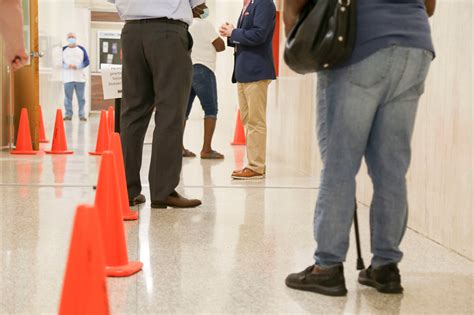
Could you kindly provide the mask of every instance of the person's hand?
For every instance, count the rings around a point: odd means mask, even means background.
[[[0,35],[2,36],[5,43],[5,48],[4,52],[5,56],[13,70],[17,70],[28,61],[28,56],[26,55],[24,42],[23,29],[23,21],[21,1],[20,0],[8,1],[0,1]]]
[[[235,28],[232,24],[226,23],[222,25],[219,30],[219,34],[224,37],[231,37],[232,33]]]
[[[285,28],[285,33],[287,37],[289,33],[292,30],[296,23],[300,13],[305,5],[307,4],[308,0],[284,0],[284,4],[283,17]]]
[[[11,67],[13,71],[15,71],[19,69],[23,66],[28,62],[28,57],[25,51],[24,50],[20,50],[11,62]]]
[[[69,70],[70,69],[76,70],[77,68],[77,66],[72,64],[70,64],[69,66]]]

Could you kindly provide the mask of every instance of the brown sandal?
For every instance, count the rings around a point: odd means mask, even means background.
[[[201,153],[201,159],[224,159],[224,155],[216,151],[212,151],[208,153]]]
[[[196,157],[196,154],[186,149],[183,149],[182,154],[183,157],[187,158],[191,158]]]

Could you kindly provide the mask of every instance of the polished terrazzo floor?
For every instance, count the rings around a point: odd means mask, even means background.
[[[197,158],[184,160],[180,191],[188,196],[202,198],[203,206],[189,210],[151,210],[148,203],[139,208],[140,221],[125,223],[130,259],[144,262],[143,272],[129,278],[108,280],[109,300],[113,314],[196,313],[235,314],[281,314],[285,313],[332,314],[344,313],[351,314],[466,314],[473,313],[474,283],[472,262],[410,230],[407,234],[403,246],[406,255],[401,267],[405,293],[399,296],[382,295],[369,288],[358,285],[355,267],[355,247],[351,247],[345,267],[348,297],[332,298],[289,290],[283,283],[287,273],[301,270],[312,263],[312,253],[315,247],[312,235],[313,209],[317,192],[317,180],[308,176],[296,174],[291,167],[269,156],[268,179],[257,182],[234,182],[229,178],[230,172],[244,164],[245,147],[233,147],[229,145],[231,139],[230,128],[223,126],[217,133],[215,147],[227,155],[224,161],[202,161]],[[93,186],[97,178],[98,158],[88,156],[87,151],[93,148],[98,118],[94,115],[88,123],[71,122],[66,124],[69,145],[76,151],[73,156],[54,156],[16,157],[0,151],[0,251],[1,257],[0,314],[53,314],[57,312],[75,206],[81,203],[93,203],[94,197]],[[194,119],[189,122],[186,137],[187,146],[198,152],[201,138],[201,120]],[[366,206],[360,204],[360,216],[364,256],[368,263],[369,257],[368,211]],[[143,175],[145,181],[151,147],[146,145]],[[145,182],[144,193],[148,196],[148,187]]]

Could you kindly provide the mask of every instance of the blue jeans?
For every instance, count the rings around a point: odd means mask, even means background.
[[[72,105],[73,93],[75,89],[79,107],[79,117],[85,117],[84,109],[85,105],[85,100],[84,96],[85,88],[85,82],[69,82],[64,84],[65,95],[65,99],[64,104],[66,111],[66,117],[73,117],[73,111]]]
[[[322,266],[331,266],[344,263],[349,245],[349,235],[353,219],[356,188],[355,178],[364,156],[373,185],[374,191],[370,211],[371,249],[373,254],[372,267],[401,262],[402,256],[399,246],[406,230],[408,211],[406,175],[410,163],[411,151],[411,141],[419,99],[424,91],[424,84],[433,55],[426,50],[393,46],[377,52],[361,62],[344,68],[321,72],[318,76],[317,133],[323,164],[319,194],[315,212],[314,231],[317,247],[315,254],[316,263]]]
[[[218,109],[217,86],[216,78],[214,72],[205,66],[200,64],[195,64],[193,67],[194,70],[193,75],[192,87],[189,99],[188,104],[186,115],[186,119],[188,118],[192,108],[196,95],[199,99],[202,107],[205,113],[205,118],[217,118]]]

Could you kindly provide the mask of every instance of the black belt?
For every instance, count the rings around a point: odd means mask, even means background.
[[[173,24],[178,25],[183,27],[187,30],[189,26],[187,23],[177,20],[170,19],[166,18],[162,17],[164,18],[153,18],[149,19],[133,20],[129,20],[125,22],[128,24],[139,24],[156,23],[160,23]]]

